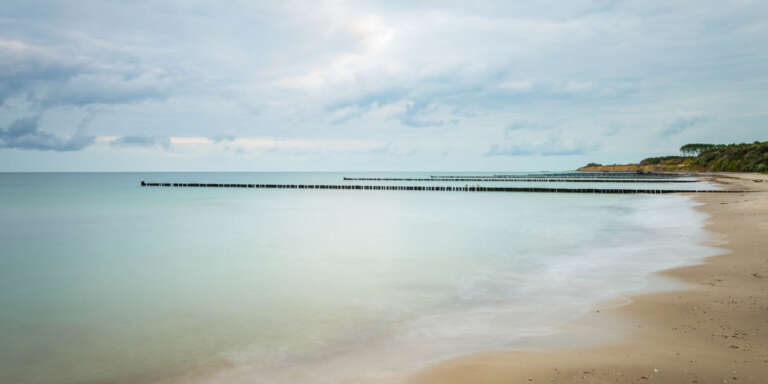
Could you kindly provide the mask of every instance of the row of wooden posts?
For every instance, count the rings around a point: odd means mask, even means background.
[[[648,173],[626,172],[613,172],[609,173],[603,172],[582,172],[578,173],[555,173],[537,174],[515,175],[505,175],[501,174],[491,175],[430,175],[430,178],[436,179],[469,178],[556,178],[657,178],[670,178],[691,177],[691,175],[681,174]]]
[[[399,191],[445,191],[468,192],[538,192],[561,193],[590,193],[613,194],[661,194],[691,192],[708,192],[744,192],[742,191],[707,190],[682,190],[660,189],[622,189],[600,188],[558,188],[536,187],[494,187],[472,186],[407,186],[385,185],[348,185],[310,184],[251,184],[209,183],[157,183],[141,181],[141,187],[181,187],[204,188],[241,188],[264,189],[309,189],[332,190],[376,190]]]
[[[443,177],[421,178],[380,178],[362,177],[358,178],[350,177],[342,177],[346,181],[421,181],[436,182],[453,181],[460,182],[471,181],[494,182],[563,182],[608,183],[685,183],[696,182],[699,180],[681,179],[621,179],[617,178],[613,179],[585,178],[542,178],[538,177],[528,178],[479,178],[461,177],[451,178]]]

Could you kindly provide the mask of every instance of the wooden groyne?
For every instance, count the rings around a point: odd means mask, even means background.
[[[472,186],[438,186],[374,185],[348,185],[342,184],[338,185],[324,184],[244,184],[200,183],[157,183],[141,181],[140,186],[145,187],[171,187],[194,188],[240,188],[263,189],[306,189],[329,190],[354,190],[393,191],[435,191],[458,192],[528,192],[551,193],[582,193],[605,194],[658,194],[681,193],[722,193],[745,192],[744,191],[710,190],[682,190],[660,189],[627,189],[595,188],[558,188],[536,187],[494,187]]]
[[[581,172],[577,173],[552,173],[540,174],[510,175],[499,174],[491,175],[430,175],[430,178],[440,179],[443,178],[529,178],[636,178],[671,178],[692,177],[691,175],[683,174],[646,173],[630,172],[623,173],[621,172]]]
[[[698,180],[680,179],[625,179],[619,178],[611,179],[589,178],[553,178],[533,177],[529,178],[515,177],[504,178],[482,177],[457,177],[453,178],[443,177],[419,178],[364,178],[342,177],[346,181],[416,181],[439,182],[451,181],[458,182],[467,182],[471,181],[478,182],[572,182],[595,183],[687,183],[698,182]]]

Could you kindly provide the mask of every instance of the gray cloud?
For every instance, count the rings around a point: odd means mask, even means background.
[[[173,88],[178,86],[180,74],[172,72],[169,68],[155,68],[142,64],[129,54],[112,49],[98,48],[92,51],[75,53],[67,51],[64,47],[78,41],[69,41],[61,45],[42,45],[29,43],[24,40],[3,40],[0,34],[0,106],[10,98],[19,97],[36,104],[44,110],[52,107],[64,105],[83,106],[94,104],[121,104],[150,99],[162,99],[174,92]]]
[[[579,148],[571,148],[569,149],[565,148],[561,148],[549,150],[545,150],[540,153],[543,156],[570,156],[583,155],[587,154],[590,147],[581,147]]]
[[[708,118],[704,116],[691,116],[687,117],[682,117],[678,118],[666,125],[664,129],[660,131],[660,136],[666,137],[678,134],[683,132],[691,128],[700,123],[704,122],[708,120]]]
[[[442,120],[435,120],[425,119],[414,116],[407,116],[407,115],[400,118],[399,121],[404,125],[412,127],[436,127],[445,125],[445,122]]]
[[[508,156],[512,157],[517,156],[530,156],[535,155],[538,153],[532,149],[528,147],[516,145],[512,145],[502,146],[495,144],[490,147],[490,149],[484,155],[489,157],[500,156]]]
[[[11,148],[27,150],[54,151],[64,152],[65,151],[75,151],[80,150],[94,143],[95,139],[93,136],[77,135],[65,139],[39,130],[38,118],[22,118],[15,121],[5,129],[0,129],[0,148]]]
[[[547,134],[543,140],[534,141],[529,143],[522,143],[518,142],[509,144],[493,144],[485,154],[486,157],[505,156],[515,157],[518,156],[540,156],[549,157],[572,156],[584,155],[599,149],[600,145],[596,142],[570,138],[562,135],[563,132],[555,131]]]
[[[520,145],[511,145],[503,146],[495,144],[484,154],[488,157],[501,156],[517,157],[515,156],[533,156],[535,155],[548,157],[549,156],[570,156],[583,155],[587,154],[590,150],[596,148],[593,146],[588,146],[572,148],[558,148],[544,149],[540,147],[533,148]]]
[[[130,78],[123,75],[113,74],[82,74],[70,78],[62,83],[40,89],[34,98],[41,102],[44,106],[49,107],[61,105],[67,105],[84,106],[96,104],[126,104],[140,101],[153,100],[161,100],[169,96],[171,92],[161,80],[151,77],[143,78]]]
[[[621,126],[614,123],[607,128],[602,132],[602,135],[608,137],[613,136],[617,134],[622,130]]]
[[[110,142],[110,145],[114,147],[122,147],[126,148],[131,147],[160,147],[169,150],[171,145],[169,137],[151,136],[122,136]]]
[[[431,127],[442,126],[446,123],[442,120],[427,117],[436,107],[426,102],[412,102],[407,105],[405,112],[401,115],[400,120],[401,124],[412,127]]]
[[[539,131],[551,129],[554,126],[546,124],[537,122],[523,121],[519,121],[508,124],[504,129],[504,134],[506,138],[511,138],[517,135],[522,135],[526,133],[519,131],[532,130]]]

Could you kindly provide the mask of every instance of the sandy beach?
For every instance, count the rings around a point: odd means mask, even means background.
[[[562,336],[575,342],[561,342],[561,346],[514,351],[486,353],[458,358],[439,363],[412,376],[409,382],[416,383],[685,383],[768,383],[768,176],[759,174],[720,174],[712,177],[703,177],[727,189],[755,191],[751,193],[715,194],[700,194],[693,197],[703,204],[697,208],[709,215],[707,228],[712,234],[711,245],[725,249],[724,254],[707,259],[705,263],[664,271],[659,274],[686,282],[686,289],[635,296],[628,305],[599,308],[570,326]]]

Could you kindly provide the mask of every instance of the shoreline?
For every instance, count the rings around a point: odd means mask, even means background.
[[[768,174],[719,174],[702,176],[726,189],[748,189],[764,193],[738,194],[692,194],[695,201],[703,204],[695,208],[709,215],[705,228],[712,235],[707,245],[727,249],[725,253],[707,258],[702,263],[657,272],[656,276],[682,282],[690,288],[628,297],[629,304],[597,309],[567,327],[563,334],[580,339],[579,333],[596,331],[596,335],[583,336],[591,346],[545,347],[534,350],[500,351],[463,356],[437,363],[409,377],[408,382],[417,384],[440,383],[542,383],[546,382],[623,383],[653,382],[662,383],[759,383],[768,378],[768,209]],[[626,337],[610,338],[617,333],[626,333]],[[609,340],[600,340],[608,335]]]

